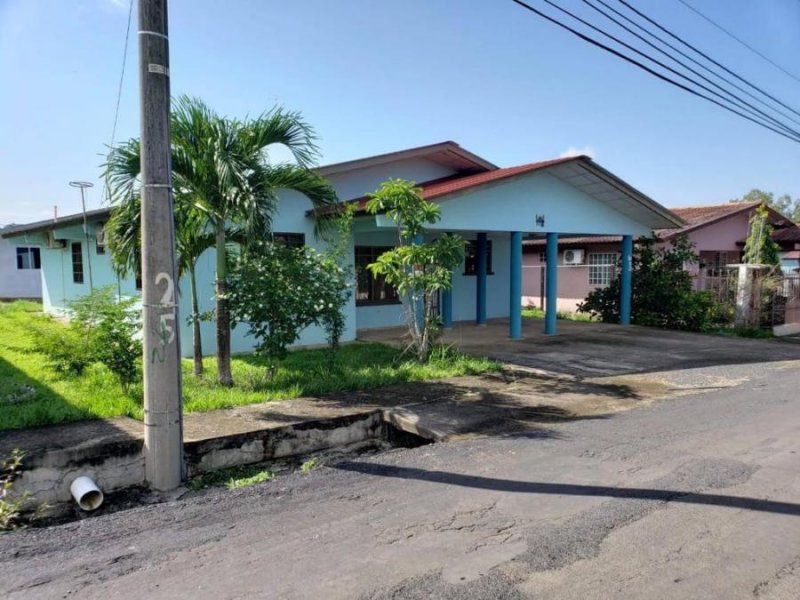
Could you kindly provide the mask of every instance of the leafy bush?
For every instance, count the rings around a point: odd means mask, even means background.
[[[230,272],[228,298],[233,323],[246,323],[250,333],[256,340],[255,353],[266,359],[270,374],[274,374],[280,361],[286,356],[289,346],[297,341],[303,329],[314,324],[326,327],[330,337],[338,342],[338,332],[343,328],[342,301],[349,285],[341,267],[325,256],[308,247],[292,248],[277,244],[261,242],[251,245],[237,258]]]
[[[687,237],[683,236],[672,241],[667,248],[657,237],[642,238],[637,241],[632,258],[632,309],[631,320],[633,324],[671,329],[698,331],[712,330],[718,322],[720,313],[715,297],[711,292],[694,292],[691,274],[684,268],[687,264],[697,263],[698,257]],[[579,312],[588,313],[604,322],[620,322],[620,278],[616,276],[608,286],[592,291],[578,308]]]
[[[90,340],[80,331],[75,327],[64,326],[49,317],[42,317],[32,326],[31,333],[35,348],[46,356],[54,370],[62,374],[80,376],[94,359]]]
[[[58,372],[79,375],[91,364],[98,362],[107,367],[118,379],[125,390],[140,379],[139,360],[142,354],[142,344],[140,339],[141,325],[139,311],[134,308],[137,298],[117,298],[113,285],[96,290],[70,303],[70,323],[65,327],[56,324],[44,323],[36,329],[34,340],[37,349],[48,357],[52,365]]]

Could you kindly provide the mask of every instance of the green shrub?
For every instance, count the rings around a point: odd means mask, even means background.
[[[694,291],[692,277],[685,267],[698,261],[698,257],[688,239],[684,235],[672,241],[669,246],[663,246],[661,240],[655,237],[638,239],[632,258],[632,302],[631,320],[633,324],[670,329],[697,331],[709,331],[717,326],[720,316],[720,309],[713,293]],[[608,286],[592,291],[578,307],[578,312],[587,313],[605,322],[620,322],[620,278],[616,276]]]
[[[81,375],[90,364],[101,363],[113,373],[126,391],[140,379],[139,364],[142,352],[142,344],[139,338],[141,328],[139,311],[134,308],[137,298],[118,298],[112,285],[94,291],[69,303],[70,319],[68,326],[63,326],[50,319],[45,319],[34,329],[34,342],[36,349],[46,355],[54,369],[64,374]]]
[[[90,339],[75,327],[65,326],[46,316],[39,319],[30,329],[35,349],[45,355],[53,369],[62,374],[78,376],[83,374],[85,370],[94,360]]]
[[[343,328],[342,303],[349,297],[348,284],[343,271],[332,259],[308,247],[293,248],[271,243],[252,244],[237,259],[230,272],[228,299],[233,323],[245,323],[256,342],[255,353],[265,359],[270,375],[274,374],[279,364],[287,355],[288,347],[297,341],[303,329],[313,324],[326,327],[331,344],[338,346],[338,338]]]

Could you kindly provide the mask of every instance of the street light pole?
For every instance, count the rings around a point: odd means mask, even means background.
[[[142,285],[144,340],[144,368],[145,470],[146,479],[155,490],[166,491],[178,488],[183,478],[182,397],[180,365],[179,322],[177,303],[177,278],[171,172],[170,137],[170,85],[167,4],[166,0],[138,0],[141,133],[142,229]]]
[[[69,186],[80,188],[81,195],[83,222],[83,229],[86,242],[87,263],[89,280],[90,291],[93,291],[93,283],[90,246],[90,240],[86,212],[85,189],[93,187],[92,182],[80,181],[70,181]]]

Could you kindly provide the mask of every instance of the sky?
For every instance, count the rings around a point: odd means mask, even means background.
[[[278,104],[301,112],[320,137],[321,165],[450,139],[501,167],[577,153],[589,153],[597,162],[667,207],[725,202],[755,188],[800,197],[800,146],[675,88],[591,46],[505,0],[169,0],[172,94],[199,96],[222,114],[239,117],[258,114]],[[95,182],[88,196],[89,209],[102,206],[101,164],[111,140],[128,16],[128,0],[0,0],[0,224],[21,223],[52,217],[54,205],[62,215],[80,211],[80,191],[67,185],[72,179]],[[800,78],[800,3],[796,0],[691,0],[692,4]],[[629,0],[632,4],[800,112],[800,84],[724,35],[676,0]],[[139,135],[136,15],[134,11],[116,135],[118,141]],[[559,0],[562,5],[598,21],[603,20],[579,0]]]

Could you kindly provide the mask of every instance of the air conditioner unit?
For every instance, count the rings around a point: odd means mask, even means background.
[[[66,240],[62,239],[55,239],[53,231],[48,231],[47,236],[46,247],[49,249],[62,249],[66,247]]]
[[[95,232],[96,236],[96,244],[98,248],[104,248],[106,244],[106,234],[104,226],[100,225]]]
[[[585,251],[582,249],[566,249],[563,254],[563,264],[568,265],[580,265],[584,264],[585,260]]]

